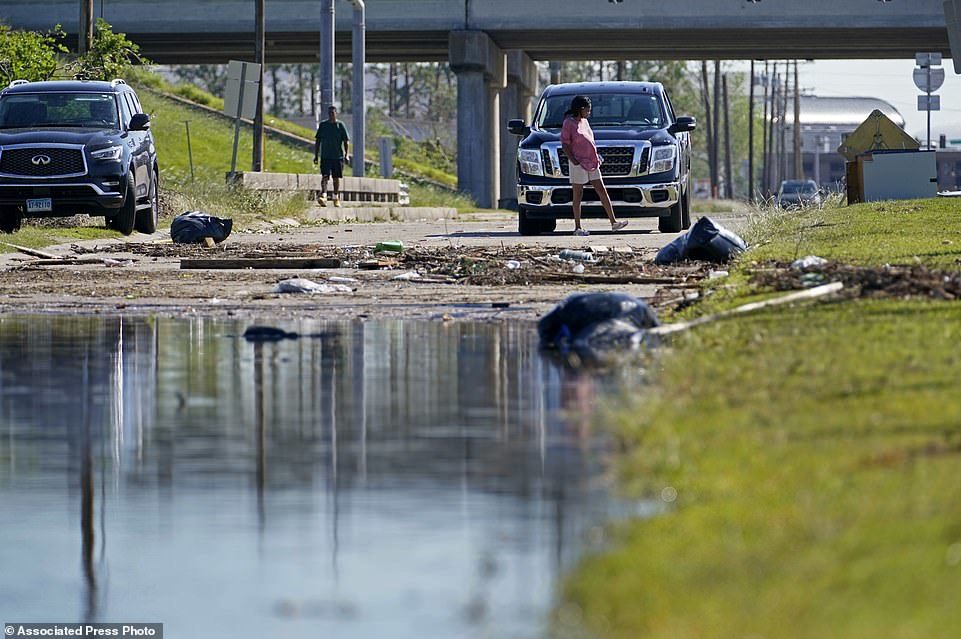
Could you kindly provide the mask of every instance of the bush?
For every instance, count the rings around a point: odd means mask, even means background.
[[[90,50],[84,55],[79,57],[70,65],[75,71],[75,75],[87,79],[108,81],[117,78],[124,78],[133,64],[149,64],[149,60],[142,57],[139,52],[139,45],[131,41],[122,33],[114,33],[110,24],[101,18],[96,23],[93,41]]]

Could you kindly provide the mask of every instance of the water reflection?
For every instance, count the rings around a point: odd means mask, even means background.
[[[163,621],[170,636],[296,636],[326,632],[338,637],[539,637],[558,573],[581,553],[583,534],[610,514],[589,419],[604,382],[566,372],[537,353],[535,334],[528,326],[384,322],[304,322],[284,327],[316,338],[253,345],[239,338],[243,323],[109,318],[0,317],[0,560],[0,620]],[[566,421],[558,413],[566,406],[574,416]]]

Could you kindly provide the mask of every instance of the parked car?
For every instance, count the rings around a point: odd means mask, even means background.
[[[525,236],[555,230],[557,218],[573,218],[572,190],[568,180],[569,165],[559,140],[565,113],[575,95],[587,95],[592,101],[591,125],[602,162],[601,171],[616,214],[620,217],[658,217],[660,231],[677,232],[690,226],[691,174],[691,145],[689,132],[696,129],[694,117],[677,117],[665,87],[657,82],[589,82],[548,86],[542,95],[530,125],[521,120],[512,120],[507,124],[510,132],[522,137],[518,149],[517,184],[519,232]],[[606,217],[599,199],[591,186],[584,190],[582,213],[585,217]]]
[[[144,114],[135,91],[122,80],[30,82],[17,80],[0,92],[0,232],[15,232],[25,217],[49,217],[85,214],[104,217],[108,226],[128,236],[135,229],[145,233],[155,232],[159,214],[159,171],[149,115]]]
[[[777,197],[777,206],[784,208],[797,208],[812,205],[820,205],[822,200],[820,192],[817,183],[813,180],[786,180],[781,182]]]

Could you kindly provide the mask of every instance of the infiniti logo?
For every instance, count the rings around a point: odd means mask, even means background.
[[[32,164],[38,166],[45,166],[50,164],[51,160],[50,156],[44,155],[35,155],[31,160]]]

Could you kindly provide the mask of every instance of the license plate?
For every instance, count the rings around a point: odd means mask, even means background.
[[[38,198],[36,199],[28,199],[26,203],[27,213],[52,212],[52,198]]]

